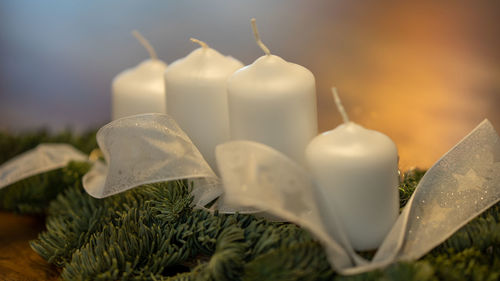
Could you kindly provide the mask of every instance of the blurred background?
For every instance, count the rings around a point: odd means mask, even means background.
[[[129,32],[137,28],[155,47],[161,59],[169,63],[186,55],[197,46],[189,41],[190,36],[203,40],[223,54],[234,56],[247,65],[263,54],[255,43],[250,26],[250,17],[256,17],[262,38],[273,53],[310,69],[316,75],[320,132],[335,128],[341,121],[330,94],[330,86],[337,86],[351,120],[389,135],[398,145],[401,167],[405,169],[415,166],[427,168],[486,117],[500,130],[500,1],[303,1],[297,0],[263,1],[134,1],[130,0],[110,1],[46,1],[1,0],[0,5],[0,129],[12,132],[46,128],[56,131],[67,128],[79,131],[100,126],[110,121],[110,83],[116,74],[148,58],[148,54]]]

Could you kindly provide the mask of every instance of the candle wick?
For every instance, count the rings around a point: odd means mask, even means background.
[[[349,123],[349,119],[347,114],[341,101],[337,91],[336,87],[332,87],[331,89],[335,103],[339,112],[341,115],[344,123]]]
[[[156,60],[158,59],[157,54],[155,50],[147,39],[140,33],[136,30],[133,30],[132,33],[133,36],[139,41],[148,52],[152,60]]]
[[[252,18],[251,21],[252,29],[257,43],[259,47],[263,50],[266,55],[271,55],[270,51],[261,40],[258,31],[255,18]]]
[[[195,38],[190,38],[191,41],[198,44],[204,49],[205,49],[209,48],[208,44],[203,41],[199,40]]]

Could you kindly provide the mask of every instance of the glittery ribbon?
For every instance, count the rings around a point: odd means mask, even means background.
[[[217,146],[216,155],[224,186],[227,201],[234,205],[255,207],[304,227],[314,234],[324,246],[332,266],[341,274],[355,274],[386,266],[396,261],[418,259],[451,236],[454,232],[500,200],[500,144],[499,137],[489,121],[485,120],[458,144],[447,153],[425,174],[408,203],[371,261],[365,260],[354,252],[331,205],[302,168],[276,150],[261,144],[245,141],[231,142]]]
[[[87,156],[71,146],[67,144],[47,144],[39,144],[37,147],[9,160],[0,166],[0,189],[19,181],[35,175],[43,173],[60,168],[64,167],[71,161],[87,161]]]
[[[418,259],[451,236],[454,232],[500,200],[500,138],[489,121],[485,120],[430,168],[420,182],[411,198],[371,261],[362,258],[352,248],[330,203],[303,168],[279,152],[265,145],[247,141],[235,141],[220,145],[215,149],[220,178],[215,175],[198,150],[172,118],[164,114],[145,114],[123,118],[112,122],[100,129],[97,135],[98,143],[108,164],[97,161],[83,179],[84,188],[92,196],[102,198],[145,184],[180,179],[189,179],[195,183],[193,191],[196,204],[200,207],[220,196],[224,192],[224,200],[215,205],[222,211],[262,212],[297,224],[309,230],[323,245],[332,266],[341,274],[355,274],[386,266],[396,261]],[[38,147],[15,158],[0,166],[0,189],[24,178],[65,166],[71,160],[86,161],[87,156],[68,145],[60,144],[43,144]]]
[[[83,178],[83,186],[90,195],[97,198],[107,197],[141,185],[181,179],[189,179],[193,184],[193,191],[196,206],[204,206],[222,194],[222,188],[219,180],[196,147],[171,117],[165,114],[151,113],[122,118],[114,121],[101,128],[97,133],[97,141],[107,163],[98,162]]]

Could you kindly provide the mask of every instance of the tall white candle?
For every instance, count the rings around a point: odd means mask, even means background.
[[[199,43],[202,47],[193,51],[187,56],[172,63],[165,71],[165,85],[167,96],[167,111],[178,123],[198,148],[211,167],[215,169],[215,146],[229,140],[229,127],[226,82],[228,77],[244,65],[230,56],[224,56],[201,41],[192,38],[194,42]]]
[[[315,85],[315,78],[309,70],[299,65],[288,62],[277,56],[271,54],[269,50],[261,41],[255,25],[255,19],[251,20],[257,42],[266,54],[258,59],[252,64],[240,69],[228,79],[228,93],[230,124],[231,140],[249,140],[259,142],[270,146],[282,152],[300,163],[304,163],[304,150],[311,139],[317,135],[317,115]]]
[[[112,85],[112,119],[115,120],[122,117],[144,113],[166,113],[166,100],[164,87],[163,74],[167,66],[164,62],[158,59],[154,50],[147,40],[136,31],[132,32],[149,52],[151,58],[142,62],[137,66],[119,73],[113,80]]]
[[[372,250],[379,246],[397,218],[399,209],[398,190],[398,157],[396,145],[390,138],[379,132],[366,129],[359,125],[349,121],[334,89],[332,89],[339,109],[344,119],[344,123],[333,130],[325,132],[313,139],[306,149],[306,157],[308,166],[316,182],[317,187],[321,189],[325,199],[331,203],[336,214],[345,228],[348,237],[355,250]],[[332,214],[324,214],[324,221],[328,223],[328,217]]]

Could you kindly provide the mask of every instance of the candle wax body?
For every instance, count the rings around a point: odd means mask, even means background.
[[[209,48],[198,48],[185,57],[172,63],[165,71],[165,87],[167,95],[167,111],[187,134],[200,151],[211,167],[215,170],[215,146],[229,140],[229,127],[226,82],[228,77],[244,64],[231,57],[222,55],[213,49]]]
[[[228,79],[228,94],[231,140],[247,140],[259,142],[270,146],[289,156],[300,164],[304,164],[304,152],[307,145],[317,133],[317,115],[315,81],[313,74],[305,68],[296,64],[290,63],[275,55],[267,55],[259,58],[254,63],[239,70]]]
[[[307,164],[315,180],[317,188],[321,189],[321,193],[332,207],[343,226],[352,245],[355,250],[371,250],[377,248],[381,243],[397,218],[399,211],[398,182],[398,159],[397,148],[390,138],[379,132],[366,129],[354,123],[350,122],[322,134],[313,139],[306,149]],[[322,214],[325,224],[329,223],[329,214]]]
[[[134,68],[125,70],[116,76],[112,83],[112,120],[124,117],[144,113],[166,113],[166,99],[163,78],[163,74],[166,68],[166,64],[160,60],[146,60]]]

